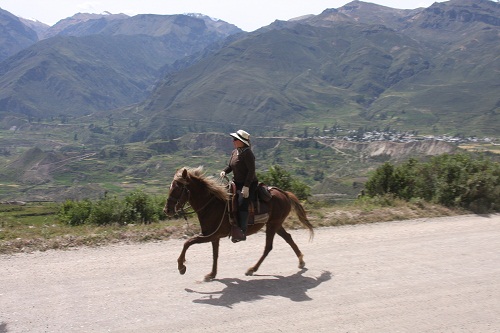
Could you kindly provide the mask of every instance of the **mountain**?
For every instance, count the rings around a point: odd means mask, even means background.
[[[169,75],[143,106],[146,114],[154,115],[152,123],[159,127],[162,118],[169,127],[172,119],[178,118],[223,123],[227,121],[233,122],[238,126],[277,126],[287,123],[299,122],[320,117],[329,119],[333,123],[337,119],[354,117],[350,111],[363,109],[362,104],[384,92],[386,81],[397,81],[393,74],[398,72],[399,67],[410,63],[410,59],[419,59],[408,65],[415,74],[429,67],[428,61],[415,41],[386,28],[349,23],[338,23],[334,28],[313,27],[309,25],[295,24],[291,27],[267,31],[261,34],[250,34],[186,69]],[[407,52],[399,52],[389,57],[390,50],[401,45],[406,45]],[[380,40],[389,40],[382,50]]]
[[[162,43],[151,37],[119,36],[112,38],[105,36],[95,35],[83,37],[56,37],[45,40],[19,53],[0,64],[0,110],[22,113],[31,117],[42,118],[62,115],[69,116],[85,115],[100,110],[105,110],[134,103],[145,98],[157,78],[158,71],[163,65],[169,50]]]
[[[406,25],[406,19],[423,11],[421,8],[411,10],[407,9],[396,9],[371,3],[360,1],[353,1],[337,9],[332,8],[324,11],[318,15],[306,18],[300,21],[316,26],[320,26],[329,27],[333,22],[345,21],[376,25],[382,25],[395,30],[399,30]]]
[[[499,137],[499,45],[498,4],[492,1],[453,0],[414,10],[399,10],[355,0],[339,9],[327,9],[319,15],[301,17],[287,22],[279,21],[250,33],[240,33],[227,23],[189,15],[173,16],[141,15],[111,19],[106,15],[73,17],[70,21],[58,24],[59,33],[25,48],[0,63],[0,158],[1,198],[7,200],[55,200],[97,198],[109,192],[119,195],[139,186],[164,196],[166,179],[177,167],[204,165],[209,174],[214,174],[227,162],[226,155],[232,149],[227,133],[241,127],[252,133],[257,169],[262,173],[273,165],[279,165],[310,186],[313,193],[337,199],[356,197],[369,172],[384,162],[451,152],[466,143],[468,149],[482,149],[498,152],[495,139],[487,140],[450,138],[455,134]],[[434,140],[421,135],[435,133]]]
[[[58,35],[73,36],[82,36],[94,34],[98,34],[100,30],[110,22],[116,20],[126,19],[126,18],[130,17],[124,14],[101,14],[79,13],[68,18],[61,20],[51,27],[50,27],[42,34],[43,39],[53,37]]]
[[[287,130],[294,136],[306,126],[320,127],[336,125],[353,129],[361,127],[417,130],[429,133],[445,133],[475,135],[496,135],[499,125],[500,100],[498,74],[500,63],[499,3],[487,0],[452,0],[413,10],[400,10],[356,0],[338,9],[327,9],[319,15],[311,15],[285,22],[279,21],[248,34],[228,23],[197,15],[101,15],[79,14],[61,21],[46,31],[46,39],[28,47],[0,63],[0,112],[21,113],[34,117],[73,116],[111,110],[123,117],[135,117],[140,113],[142,118],[135,132],[127,131],[128,141],[171,138],[190,130],[194,123],[210,129],[245,127],[259,131]],[[21,25],[36,38],[33,30]]]
[[[19,18],[8,12],[0,8],[0,62],[12,55],[27,47],[34,44],[39,40],[36,32],[21,22]]]
[[[20,18],[19,19],[23,24],[31,29],[36,32],[39,41],[40,40],[42,39],[44,34],[50,27],[50,26],[46,24],[41,22],[28,19]]]
[[[401,10],[355,1],[337,10],[329,9],[317,16],[286,22],[277,22],[240,38],[189,67],[168,75],[150,97],[139,108],[152,119],[140,131],[148,134],[139,138],[161,138],[175,127],[192,123],[212,124],[213,129],[227,124],[259,130],[295,127],[301,131],[306,124],[319,127],[336,123],[345,127],[372,126],[458,134],[497,135],[500,124],[500,83],[498,73],[500,69],[500,33],[498,21],[500,17],[500,4],[484,0],[453,0],[417,10]],[[385,24],[373,24],[379,20]]]
[[[78,37],[98,34],[107,36],[128,35],[145,35],[157,37],[174,36],[184,41],[188,38],[198,38],[197,35],[201,33],[211,42],[218,40],[222,36],[226,37],[243,31],[233,25],[220,20],[214,20],[207,16],[198,14],[174,15],[161,15],[143,14],[130,17],[124,14],[84,14],[80,13],[68,18],[60,21],[46,31],[44,38],[56,36],[76,36]],[[214,36],[209,36],[211,32]]]
[[[37,118],[64,115],[75,116],[129,105],[144,100],[161,75],[163,67],[174,62],[178,59],[194,53],[232,33],[241,32],[238,28],[223,22],[217,22],[185,15],[162,16],[158,15],[140,15],[129,18],[120,16],[106,16],[97,18],[78,15],[78,20],[72,19],[73,24],[55,24],[65,26],[60,35],[46,39],[21,51],[0,64],[0,111],[22,113]]]

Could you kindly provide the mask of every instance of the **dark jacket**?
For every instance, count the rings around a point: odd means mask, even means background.
[[[224,170],[225,174],[233,172],[233,178],[236,183],[243,183],[243,186],[251,187],[250,186],[252,182],[257,182],[257,179],[255,171],[255,157],[250,147],[246,147],[242,148],[234,149],[231,155],[228,165]]]

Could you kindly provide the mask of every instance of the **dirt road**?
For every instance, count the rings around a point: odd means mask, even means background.
[[[218,279],[211,282],[201,282],[211,265],[211,246],[207,244],[194,246],[188,251],[186,276],[178,275],[176,261],[183,242],[179,240],[139,245],[127,245],[5,256],[0,256],[0,332],[305,332],[500,332],[500,215],[484,216],[467,216],[317,229],[313,242],[308,242],[308,234],[302,230],[291,232],[305,256],[306,269],[298,270],[297,260],[292,251],[280,237],[276,238],[274,249],[255,276],[248,277],[243,274],[260,256],[264,242],[263,234],[250,237],[245,243],[232,244],[228,239],[222,241]]]

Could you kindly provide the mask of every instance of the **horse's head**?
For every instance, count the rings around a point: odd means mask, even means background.
[[[178,171],[175,176],[170,186],[168,197],[165,206],[163,210],[168,217],[172,216],[180,210],[182,210],[184,206],[190,197],[190,192],[188,188],[189,180],[188,170],[184,168],[182,172]]]

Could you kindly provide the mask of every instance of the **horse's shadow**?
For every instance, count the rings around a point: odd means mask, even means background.
[[[7,325],[7,323],[3,322],[1,322],[0,325],[0,333],[4,333],[8,332]]]
[[[222,283],[227,286],[222,291],[206,292],[200,292],[185,288],[186,292],[197,293],[204,296],[198,299],[193,300],[194,303],[198,303],[207,304],[232,308],[233,305],[242,302],[248,302],[262,299],[266,296],[279,296],[284,297],[296,302],[308,301],[313,300],[307,294],[308,290],[315,288],[322,283],[331,279],[331,272],[323,272],[318,278],[302,276],[308,270],[304,268],[295,274],[288,276],[284,276],[274,275],[270,276],[264,275],[254,275],[254,277],[268,277],[270,278],[245,280],[232,278],[218,279],[214,280]],[[218,297],[214,296],[221,295]]]

